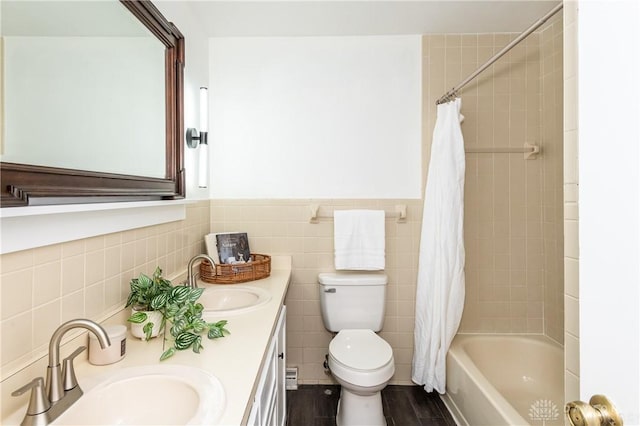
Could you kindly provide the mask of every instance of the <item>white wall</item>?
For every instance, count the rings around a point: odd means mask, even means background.
[[[640,140],[640,130],[638,126],[640,90],[638,79],[640,74],[640,5],[635,0],[615,1],[580,1],[578,31],[579,90],[579,179],[580,219],[579,226],[580,258],[580,396],[585,402],[594,394],[606,394],[622,413],[625,424],[634,425],[640,424]]]
[[[372,36],[368,37],[210,38],[210,94],[211,198],[420,198],[421,178],[421,45],[419,36]]]
[[[203,35],[200,22],[193,13],[190,2],[180,1],[157,1],[153,3],[170,22],[174,23],[185,37],[184,100],[184,128],[199,128],[199,87],[208,85],[208,39]],[[185,157],[186,191],[188,199],[209,199],[208,189],[198,188],[197,176],[198,158],[198,150],[187,148],[185,143],[184,153]],[[182,143],[186,142],[183,138]]]

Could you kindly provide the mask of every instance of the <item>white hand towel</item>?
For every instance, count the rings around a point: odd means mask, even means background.
[[[336,270],[384,270],[385,266],[385,212],[381,210],[335,210],[334,215],[334,234],[335,264]]]

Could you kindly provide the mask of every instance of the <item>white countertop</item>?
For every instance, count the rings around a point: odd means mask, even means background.
[[[215,375],[225,388],[226,407],[219,422],[220,425],[241,425],[246,423],[257,384],[257,378],[277,320],[279,312],[284,300],[291,276],[291,257],[272,257],[271,275],[264,279],[243,283],[242,286],[257,287],[270,291],[272,297],[269,302],[253,310],[235,314],[223,315],[218,318],[208,317],[207,321],[228,320],[227,328],[231,334],[223,338],[209,340],[204,336],[202,342],[203,348],[199,354],[195,354],[191,349],[176,352],[174,356],[162,362],[162,364],[184,365],[201,368]],[[127,347],[125,359],[117,363],[104,366],[96,366],[89,364],[87,359],[76,359],[76,373],[81,389],[85,379],[126,367],[155,364],[160,364],[159,358],[163,352],[161,336],[146,342],[134,337],[127,330]],[[102,324],[125,324],[130,311],[126,310],[111,318]],[[200,287],[216,286],[198,281]],[[224,288],[229,285],[217,285]],[[19,416],[18,423],[23,418]],[[21,412],[25,412],[26,406]]]

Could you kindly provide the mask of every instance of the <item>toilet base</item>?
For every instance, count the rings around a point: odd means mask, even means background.
[[[383,412],[381,393],[380,391],[364,396],[351,391],[342,386],[337,412],[336,421],[337,426],[386,426],[387,424]]]

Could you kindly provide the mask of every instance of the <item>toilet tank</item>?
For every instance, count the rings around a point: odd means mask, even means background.
[[[386,289],[388,281],[387,275],[378,273],[322,273],[318,276],[321,310],[325,327],[330,331],[337,332],[343,329],[369,329],[377,332],[381,330],[384,322]]]

